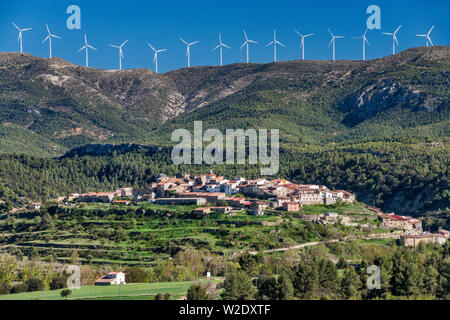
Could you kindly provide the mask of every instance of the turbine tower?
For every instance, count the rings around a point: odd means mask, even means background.
[[[158,73],[158,54],[164,52],[168,50],[166,49],[156,50],[149,42],[148,45],[155,53],[153,62],[154,60],[156,67],[156,73]]]
[[[313,34],[304,35],[300,34],[297,30],[293,30],[302,38],[301,44],[302,52],[302,60],[305,60],[305,38],[315,35],[312,33]]]
[[[240,47],[241,51],[243,47],[246,46],[247,63],[248,65],[249,61],[249,44],[251,43],[258,44],[258,42],[248,39],[245,29],[243,32],[245,37],[245,41],[246,40],[242,46]]]
[[[432,32],[435,26],[432,26],[432,27],[428,33],[427,34],[419,35],[419,34],[415,36],[419,37],[425,37],[426,39],[426,45],[428,48],[430,43],[432,47],[433,45],[433,43],[431,39],[430,35]]]
[[[123,49],[123,46],[129,41],[127,40],[119,46],[111,45],[108,46],[119,49],[119,70],[122,70],[122,58],[124,57],[122,47]]]
[[[220,51],[220,66],[224,65],[223,64],[223,47],[230,49],[231,49],[230,47],[223,43],[221,38],[221,34],[219,32],[219,45],[214,48],[213,51],[217,50],[219,47]]]
[[[365,44],[368,43],[366,44],[370,45],[369,41],[368,41],[366,36],[368,31],[368,30],[367,28],[363,36],[361,36],[353,38],[354,39],[362,39],[363,47],[363,61],[367,60],[366,59],[365,56],[366,58],[365,49]]]
[[[61,37],[51,34],[50,30],[47,24],[46,27],[48,32],[48,36],[41,42],[43,43],[48,40],[49,42],[50,58],[52,58],[52,38],[59,39],[61,39]]]
[[[383,34],[388,35],[393,37],[393,54],[394,56],[396,52],[395,51],[395,44],[399,45],[398,40],[396,36],[397,32],[399,31],[402,26],[400,25],[394,33],[387,33],[383,32]]]
[[[83,50],[85,50],[86,58],[86,67],[89,67],[89,63],[88,52],[89,48],[94,50],[97,51],[98,51],[97,49],[92,46],[89,45],[87,41],[87,37],[85,33],[84,37],[85,41],[85,45],[80,49],[77,51],[80,52]]]
[[[277,45],[280,45],[284,47],[286,46],[280,42],[276,40],[276,30],[274,30],[274,40],[265,46],[267,47],[271,45],[275,46],[274,47],[274,62],[277,62]]]
[[[335,61],[335,45],[336,39],[342,38],[346,38],[343,36],[336,36],[332,33],[330,29],[328,29],[328,30],[332,37],[332,39],[329,45],[330,48],[331,44],[333,44],[333,61]]]
[[[190,43],[186,42],[183,38],[180,38],[181,41],[185,44],[186,44],[187,48],[187,55],[186,53],[187,57],[188,67],[189,69],[191,65],[190,60],[190,47],[194,45],[199,43],[199,41],[197,41]]]
[[[23,53],[22,39],[23,39],[22,33],[27,31],[32,30],[32,28],[20,29],[17,25],[12,22],[12,25],[19,31],[18,42],[20,42],[20,53]]]

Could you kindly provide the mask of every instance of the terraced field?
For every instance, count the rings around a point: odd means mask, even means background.
[[[20,250],[26,256],[39,254],[42,260],[70,263],[75,250],[79,262],[92,265],[131,266],[150,267],[189,247],[200,249],[204,248],[215,254],[224,255],[238,251],[255,251],[281,248],[353,234],[364,234],[360,229],[341,226],[326,227],[301,220],[298,215],[315,215],[332,211],[342,214],[349,214],[376,222],[376,216],[362,205],[347,205],[334,207],[320,206],[306,206],[301,213],[289,213],[269,209],[264,216],[249,216],[245,210],[234,215],[215,213],[200,218],[190,215],[195,206],[161,206],[146,204],[135,206],[113,206],[105,204],[91,204],[72,207],[47,207],[35,212],[25,212],[0,216],[0,251],[15,254]]]

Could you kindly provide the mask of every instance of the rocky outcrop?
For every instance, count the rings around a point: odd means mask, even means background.
[[[449,103],[449,101],[445,101],[441,98],[433,96],[419,90],[415,90],[409,86],[402,84],[390,79],[386,79],[373,84],[369,85],[354,92],[342,100],[338,105],[339,110],[349,114],[343,119],[343,124],[350,126],[354,126],[366,120],[387,109],[397,107],[408,108],[412,111],[423,111],[430,112],[438,108],[444,103]]]

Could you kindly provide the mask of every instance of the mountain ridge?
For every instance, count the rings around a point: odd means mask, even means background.
[[[287,143],[327,143],[361,137],[391,135],[389,128],[398,128],[403,136],[420,127],[428,134],[433,134],[430,125],[437,125],[441,131],[447,126],[448,117],[442,117],[449,105],[448,85],[448,71],[450,67],[450,47],[412,48],[393,56],[367,61],[288,61],[266,64],[234,64],[221,67],[207,66],[180,69],[157,75],[148,69],[106,70],[81,67],[59,58],[43,59],[26,54],[0,53],[0,124],[11,123],[28,131],[54,143],[53,155],[62,155],[65,150],[96,143],[121,143],[170,144],[170,132],[177,128],[190,128],[193,121],[203,120],[206,127],[229,128],[245,128],[257,126],[282,129],[282,140]],[[377,111],[372,107],[384,101],[384,107]],[[404,127],[405,119],[414,119],[409,127]],[[401,118],[397,123],[392,123],[397,115]]]

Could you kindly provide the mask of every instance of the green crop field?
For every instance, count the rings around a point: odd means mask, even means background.
[[[119,286],[86,286],[79,289],[73,289],[69,299],[70,300],[151,300],[159,293],[163,294],[168,293],[171,295],[172,299],[178,299],[186,295],[189,288],[194,282],[162,282],[160,283],[150,283],[130,284]],[[64,300],[60,294],[62,290],[53,290],[55,291],[31,292],[16,294],[0,295],[0,300]],[[216,279],[211,281],[215,283],[221,281]],[[202,283],[206,283],[206,280],[201,280]]]

